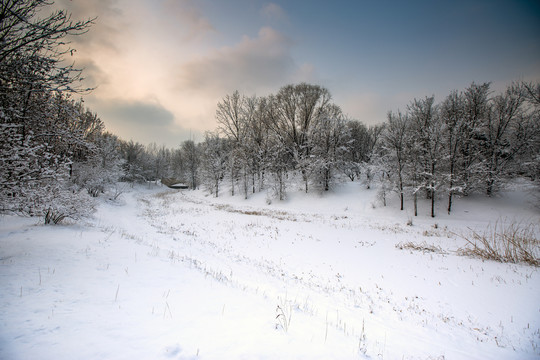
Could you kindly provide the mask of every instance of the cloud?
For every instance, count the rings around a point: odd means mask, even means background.
[[[181,26],[184,30],[182,37],[183,40],[195,40],[210,32],[215,32],[215,28],[211,23],[208,18],[204,17],[200,11],[192,0],[166,0],[161,8],[162,16],[161,18],[169,19],[169,24],[174,27]]]
[[[217,104],[225,95],[237,90],[246,95],[265,95],[276,92],[280,87],[286,84],[304,81],[313,81],[316,77],[316,70],[312,64],[298,64],[292,56],[293,40],[280,32],[270,27],[261,27],[256,37],[243,36],[237,44],[212,50],[203,55],[195,55],[192,59],[178,65],[176,72],[172,76],[173,81],[168,92],[175,95],[176,106],[171,102],[167,102],[171,108],[176,107],[176,112],[181,118],[189,119],[190,126],[202,130],[211,130],[216,127],[215,114]]]
[[[68,64],[74,62],[75,68],[83,70],[84,85],[81,86],[94,88],[110,84],[111,80],[106,65],[109,59],[119,57],[123,51],[121,44],[126,44],[125,35],[128,24],[124,12],[120,9],[121,3],[117,0],[96,0],[86,1],[56,0],[51,8],[47,7],[47,11],[58,10],[65,10],[70,14],[73,21],[82,21],[93,19],[93,23],[85,34],[67,37],[69,47],[74,50],[65,60]]]
[[[211,130],[216,128],[215,115],[217,104],[225,95],[237,90],[246,95],[255,95],[262,96],[277,92],[279,88],[289,83],[306,82],[317,82],[318,76],[315,66],[308,63],[297,63],[292,54],[295,42],[287,36],[271,27],[261,27],[255,37],[244,35],[236,44],[212,50],[202,55],[196,55],[189,60],[178,64],[177,68],[171,77],[174,81],[168,89],[170,94],[175,94],[174,104],[171,100],[167,104],[181,118],[188,119],[189,126],[202,130]]]
[[[95,89],[101,85],[105,85],[109,83],[109,79],[99,66],[92,59],[88,58],[81,58],[76,62],[76,67],[83,70],[83,75],[85,86]]]
[[[385,121],[388,110],[387,106],[389,106],[380,95],[370,92],[350,92],[350,93],[338,91],[334,96],[334,100],[342,109],[345,114],[352,119],[358,120],[367,125],[371,125],[381,123]]]
[[[100,107],[104,115],[112,115],[116,120],[116,121],[137,126],[143,124],[152,124],[153,126],[164,127],[171,125],[174,119],[174,115],[169,111],[157,103],[134,101],[129,101],[117,99],[113,99],[105,101],[101,101]]]
[[[270,27],[263,27],[255,38],[244,36],[238,44],[232,47],[225,47],[183,64],[178,74],[178,88],[191,91],[206,92],[223,95],[236,89],[251,92],[262,89],[269,90],[283,84],[301,70],[296,64],[291,55],[292,40]]]
[[[155,101],[142,101],[115,99],[100,99],[93,97],[89,97],[86,102],[90,106],[93,111],[97,111],[98,115],[106,125],[107,130],[116,134],[126,140],[133,140],[146,144],[150,142],[154,142],[171,147],[177,147],[181,142],[190,137],[192,131],[181,126],[176,123],[174,114],[159,103]],[[201,138],[200,132],[196,131],[192,135]]]
[[[73,14],[73,19],[85,19],[97,16],[96,22],[87,34],[73,38],[72,46],[78,50],[67,61],[75,61],[75,67],[84,68],[85,86],[97,88],[89,95],[85,96],[88,106],[104,120],[108,129],[125,138],[133,138],[145,143],[167,137],[167,142],[174,142],[176,137],[189,138],[191,128],[195,134],[216,128],[215,117],[216,104],[227,94],[237,89],[245,94],[265,95],[274,92],[287,83],[306,81],[310,82],[318,76],[314,66],[308,63],[296,62],[292,55],[295,42],[283,33],[270,26],[261,27],[255,35],[243,35],[234,45],[215,47],[216,41],[224,41],[206,15],[202,12],[200,3],[193,0],[163,0],[159,1],[133,0],[57,0],[55,6],[66,9]],[[286,13],[277,5],[269,3],[258,14],[271,22],[285,19]]]
[[[58,0],[52,5],[57,9],[65,9],[72,15],[72,19],[78,21],[93,19],[95,18],[94,23],[86,34],[80,36],[70,37],[71,41],[77,49],[82,48],[89,52],[105,49],[117,49],[117,44],[120,43],[119,39],[123,31],[127,26],[119,0],[100,0],[84,1]]]
[[[286,13],[283,9],[282,7],[277,4],[273,3],[268,3],[262,8],[260,12],[263,17],[269,20],[282,22],[284,21],[288,21],[288,17]]]

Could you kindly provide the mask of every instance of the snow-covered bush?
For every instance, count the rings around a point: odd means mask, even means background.
[[[53,153],[48,146],[34,142],[32,134],[21,135],[21,125],[5,124],[0,124],[0,211],[33,216],[45,216],[45,224],[61,222],[65,218],[78,219],[91,213],[93,207],[88,198],[70,186],[69,175],[69,159]]]
[[[91,197],[97,197],[100,193],[104,193],[107,187],[117,182],[123,174],[122,167],[123,162],[119,152],[119,143],[117,138],[109,134],[103,134],[93,143],[91,155],[84,161],[74,163],[72,169],[72,181],[79,186],[85,188]]]
[[[94,203],[84,191],[77,190],[73,187],[69,188],[59,186],[54,188],[47,201],[43,202],[44,224],[58,224],[67,218],[74,220],[79,220],[92,214],[94,210]]]

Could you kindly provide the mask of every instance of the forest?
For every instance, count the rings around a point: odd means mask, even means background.
[[[45,18],[36,16],[46,1],[4,1],[0,14],[0,212],[44,217],[44,223],[58,223],[67,218],[79,219],[92,213],[94,198],[104,195],[115,198],[123,191],[119,182],[128,183],[160,181],[164,183],[183,182],[193,189],[202,187],[217,197],[224,191],[247,198],[253,193],[266,191],[269,195],[268,201],[285,199],[289,189],[301,187],[305,192],[326,192],[344,181],[361,181],[368,187],[377,188],[382,205],[393,194],[399,197],[401,210],[406,200],[414,202],[414,215],[418,214],[418,197],[430,199],[431,216],[435,216],[435,201],[445,201],[450,214],[454,198],[477,193],[492,196],[514,177],[525,177],[538,184],[540,180],[540,84],[521,81],[510,84],[503,92],[492,91],[490,83],[472,84],[460,91],[453,91],[438,103],[433,96],[411,100],[406,109],[390,111],[384,124],[368,126],[356,119],[349,119],[332,99],[330,91],[323,86],[304,83],[285,85],[274,94],[258,97],[236,91],[225,95],[217,105],[215,131],[207,132],[200,143],[188,139],[174,149],[124,140],[106,131],[104,123],[97,114],[85,106],[81,96],[92,90],[83,87],[83,72],[69,62],[70,47],[67,37],[84,35],[95,20],[73,21],[66,11],[57,11]]]

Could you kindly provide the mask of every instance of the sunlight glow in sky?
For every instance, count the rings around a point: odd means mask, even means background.
[[[312,0],[269,1],[253,0],[57,0],[55,6],[71,11],[75,19],[98,18],[88,34],[73,40],[75,65],[84,68],[88,86],[97,87],[91,94],[83,96],[87,106],[99,115],[109,130],[126,140],[132,139],[146,144],[152,142],[175,147],[191,136],[196,141],[202,141],[204,131],[216,129],[215,112],[217,102],[235,90],[247,95],[265,95],[276,92],[282,86],[303,81],[321,85],[329,89],[335,101],[349,117],[370,124],[384,122],[389,110],[404,109],[412,99],[433,95],[440,101],[453,89],[462,90],[472,82],[493,82],[493,90],[499,90],[514,80],[540,81],[540,2],[533,0],[380,1]]]

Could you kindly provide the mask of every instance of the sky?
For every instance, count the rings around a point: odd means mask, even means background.
[[[84,69],[85,85],[96,89],[83,96],[86,105],[102,119],[107,129],[125,140],[177,147],[187,139],[202,141],[204,132],[217,129],[215,110],[219,101],[236,90],[245,95],[265,96],[278,91],[281,86],[303,82],[321,85],[329,90],[335,102],[349,118],[371,125],[385,121],[388,111],[404,110],[413,99],[434,95],[439,102],[453,90],[462,90],[472,83],[491,82],[493,91],[501,91],[513,81],[540,81],[540,0],[456,0],[452,1],[422,0],[401,1],[397,0],[292,0],[286,1],[230,0],[58,0],[54,6],[68,10],[74,19],[97,18],[89,32],[71,39],[75,66]]]

